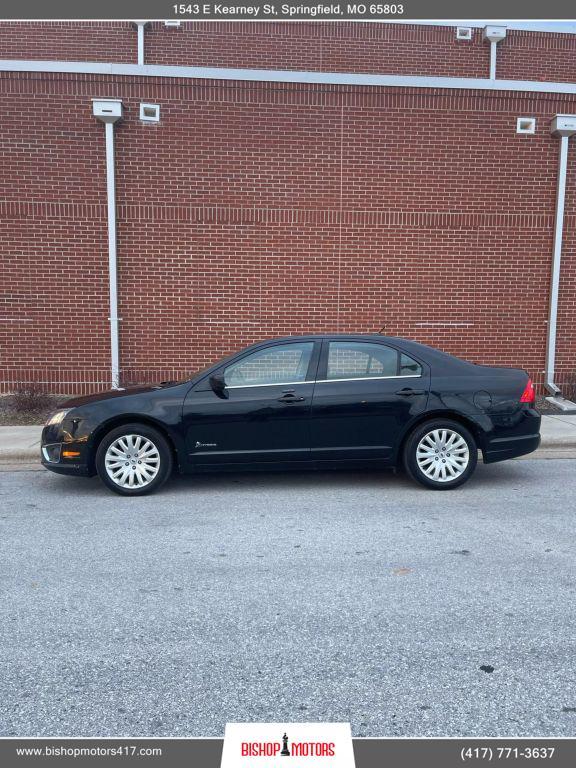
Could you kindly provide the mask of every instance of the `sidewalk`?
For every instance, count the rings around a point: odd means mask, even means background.
[[[536,452],[525,457],[526,459],[535,458],[576,458],[576,415],[567,415],[560,414],[556,415],[543,415],[541,426],[541,443],[540,447]]]
[[[0,431],[0,468],[5,469],[9,466],[26,464],[26,468],[40,467],[40,446],[41,426],[1,426]],[[576,458],[576,415],[560,415],[543,415],[541,429],[542,439],[541,448],[537,451],[526,458]]]

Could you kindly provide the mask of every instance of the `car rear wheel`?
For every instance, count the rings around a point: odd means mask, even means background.
[[[164,436],[153,428],[146,425],[134,423],[121,426],[109,432],[103,439],[98,448],[96,458],[96,468],[100,478],[110,489],[119,494],[132,496],[148,494],[155,491],[163,485],[172,472],[172,456],[170,448]]]
[[[477,462],[477,447],[473,436],[466,428],[457,422],[441,419],[423,423],[413,431],[406,442],[404,452],[404,465],[409,475],[416,481],[429,488],[437,490],[448,490],[463,485],[474,472]]]

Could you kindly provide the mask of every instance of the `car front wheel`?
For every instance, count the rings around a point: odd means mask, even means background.
[[[109,432],[100,443],[96,456],[96,467],[99,477],[110,489],[119,494],[133,496],[147,494],[157,490],[170,476],[172,469],[172,456],[170,448],[164,436],[153,428],[146,425],[134,423],[121,426]]]
[[[474,472],[477,462],[477,446],[473,436],[467,429],[457,422],[440,419],[422,424],[414,430],[407,440],[404,451],[404,466],[411,477],[426,487],[437,490],[448,490],[463,485]]]

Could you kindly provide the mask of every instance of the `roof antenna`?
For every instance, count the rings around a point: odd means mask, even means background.
[[[385,326],[383,326],[378,332],[378,334],[383,334],[381,333],[385,330]]]

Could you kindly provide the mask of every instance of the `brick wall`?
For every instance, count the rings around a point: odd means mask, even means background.
[[[130,22],[18,22],[10,22],[2,21],[0,25],[0,59],[62,60],[67,61],[110,61],[135,63],[137,56],[137,35]]]
[[[379,330],[416,339],[479,362],[523,366],[542,381],[559,141],[548,134],[548,121],[557,112],[576,112],[576,96],[327,86],[73,75],[0,73],[2,143],[0,147],[0,236],[3,277],[0,287],[0,378],[5,389],[17,381],[35,377],[62,391],[97,389],[109,384],[109,349],[104,128],[91,115],[91,97],[121,97],[126,118],[116,126],[121,362],[125,381],[179,377],[255,340],[273,336],[324,331],[363,332]],[[571,148],[559,320],[558,377],[561,381],[576,369],[575,291],[576,285],[576,195],[575,150]],[[137,118],[141,100],[161,104],[161,123],[145,125]],[[537,117],[537,133],[531,137],[515,134],[517,116]],[[70,34],[71,26],[48,25],[49,34]],[[148,38],[181,32],[154,28]],[[345,38],[351,25],[335,25]],[[230,38],[217,24],[212,34]],[[229,43],[221,43],[221,56],[229,55]]]
[[[179,28],[166,28],[162,22],[152,22],[145,34],[145,61],[149,64],[356,72],[390,74],[473,77],[488,77],[490,45],[482,40],[482,29],[474,28],[471,41],[457,41],[455,27],[408,24],[380,24],[356,22],[183,22]],[[17,59],[90,61],[135,63],[137,55],[137,33],[131,22],[0,22],[0,58]],[[509,29],[505,40],[498,44],[498,78],[505,79],[550,80],[572,82],[576,81],[576,35]]]

